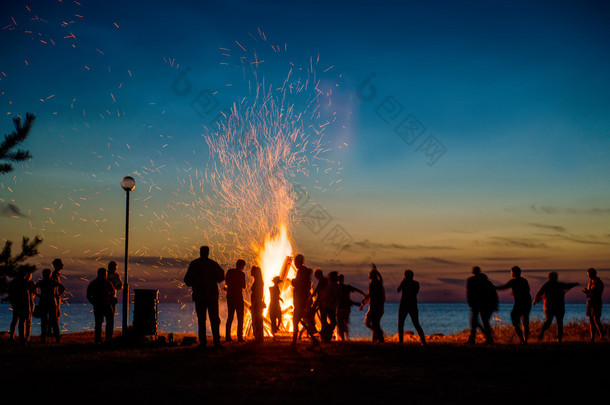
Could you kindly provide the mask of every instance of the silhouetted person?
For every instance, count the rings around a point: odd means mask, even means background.
[[[601,279],[597,276],[597,272],[594,268],[590,268],[587,272],[589,279],[587,287],[583,291],[586,295],[586,301],[587,305],[586,310],[586,314],[589,320],[590,326],[590,335],[592,343],[595,339],[596,334],[599,334],[600,338],[603,340],[605,336],[604,328],[601,322],[602,308],[602,298],[604,285]]]
[[[485,344],[493,344],[493,339],[491,331],[490,320],[491,316],[498,306],[498,298],[496,290],[492,283],[488,279],[486,275],[482,273],[480,267],[474,266],[472,270],[472,274],[467,283],[467,302],[471,309],[471,332],[467,344],[474,344],[476,340],[476,331],[477,327],[481,327],[485,337]],[[482,322],[479,324],[479,317]]]
[[[517,265],[511,268],[511,274],[512,278],[506,284],[496,287],[498,290],[511,289],[514,300],[514,304],[511,313],[511,321],[515,331],[522,344],[526,344],[529,336],[529,320],[532,303],[529,284],[527,280],[521,276],[521,270]]]
[[[46,344],[46,338],[51,330],[57,343],[59,343],[61,339],[57,315],[57,304],[61,295],[65,292],[65,287],[60,283],[54,279],[51,278],[51,270],[47,268],[43,270],[43,279],[38,282],[36,286],[38,290],[41,324],[41,342]]]
[[[296,276],[291,282],[293,289],[293,303],[294,307],[293,314],[293,334],[292,345],[296,345],[299,332],[299,325],[301,322],[307,331],[314,345],[318,343],[318,339],[314,336],[316,332],[315,325],[312,325],[306,313],[308,310],[308,302],[312,303],[310,299],[311,293],[311,280],[312,270],[304,265],[304,257],[301,253],[294,257],[294,264],[297,270]],[[311,304],[309,304],[309,310],[311,310]]]
[[[418,311],[418,306],[417,295],[420,289],[420,283],[414,280],[414,274],[412,270],[406,270],[404,273],[404,277],[397,289],[397,292],[402,292],[399,309],[398,322],[398,333],[399,343],[403,344],[404,325],[407,315],[410,315],[413,324],[419,336],[422,345],[426,345],[425,335],[419,322]]]
[[[90,283],[87,289],[87,299],[93,306],[95,324],[94,331],[94,343],[102,343],[102,324],[106,321],[105,336],[105,340],[108,341],[112,340],[114,325],[114,314],[112,309],[116,294],[115,290],[112,284],[107,278],[107,271],[104,267],[97,270],[97,278]]]
[[[272,280],[274,284],[269,289],[270,296],[269,313],[272,333],[275,334],[279,329],[282,324],[282,313],[281,304],[283,301],[280,295],[281,293],[279,286],[281,282],[281,278],[279,276],[275,276]]]
[[[108,265],[108,271],[107,278],[113,285],[116,291],[122,290],[123,285],[119,274],[117,271],[118,267],[118,263],[115,261],[110,261]]]
[[[254,266],[251,269],[251,276],[253,279],[253,283],[251,289],[251,303],[250,310],[251,310],[253,334],[256,342],[261,344],[264,340],[264,318],[263,313],[266,306],[264,299],[264,281],[260,267]]]
[[[365,317],[365,324],[372,332],[372,342],[384,342],[384,333],[381,327],[381,319],[384,313],[385,293],[382,277],[374,264],[371,264],[371,268],[369,274],[369,287],[368,292],[361,304],[360,310],[362,310],[368,303],[369,307]]]
[[[541,300],[544,299],[543,307],[545,315],[545,319],[538,338],[542,340],[546,331],[550,326],[555,317],[558,331],[557,338],[558,343],[562,341],[563,333],[563,321],[565,313],[565,294],[572,288],[578,285],[578,283],[564,283],[558,281],[558,274],[555,272],[550,272],[548,276],[548,280],[540,289],[536,295],[533,302],[534,305]]]
[[[225,332],[225,338],[227,342],[231,341],[231,330],[234,317],[236,313],[237,321],[237,339],[240,343],[244,341],[243,336],[244,304],[242,291],[246,286],[245,274],[243,270],[246,264],[244,260],[240,259],[236,261],[236,267],[228,270],[225,276],[225,283],[227,290],[226,294],[227,302],[227,316]]]
[[[324,342],[330,342],[334,334],[334,330],[337,323],[336,316],[338,305],[340,290],[339,292],[338,273],[335,271],[331,271],[323,286],[318,299],[319,303],[318,305],[321,323],[321,327],[320,336]]]
[[[36,286],[32,280],[32,272],[28,270],[24,270],[12,279],[8,286],[8,297],[13,310],[12,318],[9,335],[12,342],[14,339],[15,329],[18,327],[19,340],[21,344],[26,344],[29,340],[31,332],[32,315],[34,308],[34,299],[36,290]]]
[[[349,326],[351,310],[351,307],[360,305],[360,303],[352,300],[351,297],[351,293],[354,292],[360,293],[364,298],[366,295],[362,290],[344,283],[344,274],[338,274],[339,292],[339,296],[336,315],[337,317],[337,330],[339,337],[339,339],[343,341],[347,339],[349,335]]]
[[[52,263],[53,270],[51,274],[51,279],[52,279],[61,284],[62,284],[62,277],[61,272],[64,268],[64,264],[60,258],[55,258]],[[57,324],[59,329],[59,320],[61,316],[61,308],[62,298],[61,296],[56,299],[57,320],[58,320]],[[59,330],[55,331],[53,326],[49,323],[49,328],[48,335],[53,336],[57,333],[59,333]]]
[[[116,291],[122,290],[123,285],[120,276],[117,271],[118,265],[117,261],[110,261],[108,265],[108,271],[107,278],[112,284]],[[113,317],[116,312],[116,305],[118,301],[117,297],[115,295],[114,302],[112,306]]]
[[[316,286],[311,294],[313,302],[313,307],[314,311],[318,311],[320,302],[321,295],[324,293],[323,290],[328,281],[328,279],[324,277],[323,272],[319,267],[314,270],[314,277],[317,281]]]
[[[198,332],[200,344],[203,348],[207,344],[206,329],[206,311],[210,318],[210,322],[213,338],[213,344],[217,347],[221,346],[220,341],[219,328],[220,322],[218,306],[218,284],[224,280],[224,272],[217,262],[209,258],[209,246],[202,246],[200,249],[200,257],[192,261],[189,266],[184,278],[185,284],[192,288],[192,298],[194,302],[198,319]]]

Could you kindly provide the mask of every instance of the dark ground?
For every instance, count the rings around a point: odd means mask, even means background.
[[[394,343],[372,344],[364,341],[323,344],[312,350],[305,341],[292,349],[285,340],[258,345],[251,343],[228,343],[221,350],[203,349],[194,346],[126,345],[117,342],[98,346],[93,345],[91,333],[64,335],[62,344],[41,344],[34,341],[25,346],[9,342],[6,335],[0,337],[0,366],[3,372],[2,385],[5,396],[10,391],[23,394],[28,403],[41,403],[48,394],[54,399],[49,403],[110,403],[127,398],[138,403],[216,402],[223,403],[353,403],[498,404],[563,403],[591,401],[593,393],[605,393],[608,379],[607,366],[610,359],[610,346],[607,342],[595,343],[579,342],[531,344],[525,347],[511,344],[466,346],[453,342],[435,341],[424,348],[413,342],[400,346]]]

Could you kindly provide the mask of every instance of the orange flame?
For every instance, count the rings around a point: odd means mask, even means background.
[[[262,271],[265,285],[265,301],[267,304],[267,310],[265,314],[266,324],[265,329],[266,335],[271,335],[271,330],[269,322],[269,288],[274,284],[272,280],[275,276],[279,276],[281,280],[280,287],[280,296],[282,299],[282,320],[279,331],[292,332],[292,321],[291,317],[292,309],[292,296],[290,280],[296,276],[296,270],[292,264],[293,248],[288,233],[286,224],[281,224],[275,234],[270,234],[266,237],[263,245],[258,251],[257,261]],[[287,258],[291,259],[287,263]]]

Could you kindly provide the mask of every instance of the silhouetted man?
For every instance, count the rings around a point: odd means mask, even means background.
[[[506,284],[496,287],[499,290],[512,289],[512,294],[514,298],[514,305],[511,314],[511,320],[515,331],[522,344],[527,344],[529,333],[529,319],[532,303],[529,284],[527,280],[521,276],[521,270],[518,266],[514,266],[511,270],[512,279],[507,282]]]
[[[311,292],[311,280],[312,270],[304,265],[304,257],[302,254],[298,254],[293,261],[297,271],[296,277],[292,280],[293,292],[293,302],[294,306],[293,315],[293,336],[292,345],[296,345],[299,332],[299,323],[303,323],[303,325],[307,331],[314,345],[319,343],[317,338],[315,336],[316,331],[314,326],[306,319],[306,311]]]
[[[224,272],[217,262],[209,258],[209,246],[202,246],[200,249],[200,258],[196,259],[190,263],[184,278],[185,284],[192,288],[192,298],[194,302],[198,319],[198,332],[200,344],[203,348],[207,344],[206,329],[206,311],[210,318],[210,322],[213,338],[213,344],[217,347],[221,346],[220,341],[219,328],[220,322],[218,308],[218,284],[224,280]]]
[[[228,270],[225,277],[225,284],[227,288],[226,294],[228,311],[227,315],[225,337],[227,342],[231,342],[231,330],[234,314],[236,314],[237,320],[237,339],[240,343],[244,341],[243,336],[244,304],[242,290],[246,288],[245,274],[243,270],[246,264],[244,260],[240,259],[236,263],[236,267]]]
[[[589,320],[591,341],[593,342],[597,333],[603,341],[605,335],[603,326],[601,322],[602,308],[602,297],[604,285],[601,279],[597,275],[595,268],[590,268],[587,272],[589,279],[587,287],[583,291],[586,295],[586,299],[587,305],[586,310],[586,314]]]
[[[485,337],[485,344],[493,344],[493,339],[491,331],[490,320],[492,313],[497,310],[498,298],[495,287],[488,279],[486,275],[482,273],[480,267],[474,266],[472,270],[472,274],[467,283],[467,302],[471,309],[471,332],[467,344],[474,344],[476,341],[476,330],[480,325]],[[482,322],[479,324],[479,317]]]
[[[16,327],[18,327],[19,338],[20,344],[25,344],[29,341],[31,332],[32,314],[35,306],[34,301],[36,290],[36,286],[32,279],[32,271],[26,269],[19,272],[10,282],[8,286],[8,298],[11,304],[13,314],[11,323],[9,336],[11,341],[13,341]]]
[[[90,283],[87,289],[87,300],[93,305],[95,325],[94,330],[94,343],[102,343],[102,323],[106,320],[106,327],[105,340],[108,341],[112,340],[114,325],[114,314],[112,309],[113,303],[116,297],[116,293],[112,284],[107,278],[107,270],[104,268],[99,268],[97,272],[97,278]]]
[[[398,333],[399,343],[403,344],[404,325],[407,315],[410,315],[413,324],[420,338],[421,345],[425,345],[425,335],[419,322],[417,297],[420,287],[420,283],[414,280],[414,274],[412,270],[405,270],[403,279],[396,292],[402,292],[399,309],[398,322]]]
[[[558,274],[555,272],[550,272],[548,276],[548,280],[541,288],[536,295],[533,302],[534,305],[541,300],[544,299],[543,307],[545,315],[545,319],[538,338],[542,340],[546,331],[550,326],[555,317],[558,331],[557,338],[558,343],[562,341],[563,331],[563,320],[565,313],[565,294],[572,288],[578,285],[578,283],[564,283],[558,281]]]
[[[57,281],[51,278],[51,270],[47,268],[43,270],[43,279],[38,282],[36,286],[39,291],[39,302],[41,318],[41,342],[46,344],[46,338],[51,330],[58,344],[60,341],[60,333],[57,314],[57,302],[65,290],[65,287]]]
[[[344,283],[344,274],[338,274],[339,292],[339,297],[337,309],[337,330],[340,340],[343,341],[347,339],[349,335],[349,324],[351,311],[351,307],[360,305],[360,303],[352,300],[351,297],[351,293],[354,292],[360,293],[364,298],[366,295],[362,290]]]

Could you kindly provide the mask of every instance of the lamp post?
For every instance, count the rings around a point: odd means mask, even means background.
[[[123,334],[125,334],[127,330],[129,321],[129,317],[128,313],[129,309],[129,295],[128,272],[128,258],[129,252],[128,248],[129,224],[129,207],[130,193],[135,187],[135,181],[131,176],[126,176],[121,181],[121,186],[126,192],[126,211],[125,234],[124,276],[123,291],[123,321],[122,326]]]

